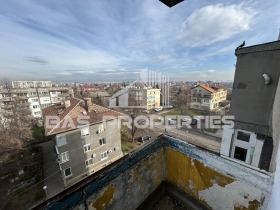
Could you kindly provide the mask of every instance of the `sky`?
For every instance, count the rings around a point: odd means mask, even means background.
[[[248,46],[277,40],[280,26],[280,0],[240,1],[186,0],[172,8],[166,6],[157,0],[84,0],[80,1],[72,0],[0,0],[0,78],[5,77],[11,80],[50,80],[60,82],[85,82],[122,81],[136,79],[142,70],[148,70],[160,72],[169,76],[173,80],[198,81],[196,80],[233,81],[236,59],[233,51],[245,40]]]

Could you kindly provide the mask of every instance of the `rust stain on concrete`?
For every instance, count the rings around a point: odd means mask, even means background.
[[[115,187],[111,185],[107,187],[101,196],[99,196],[94,202],[93,200],[92,206],[94,209],[101,210],[105,209],[110,204],[113,199],[115,191]]]

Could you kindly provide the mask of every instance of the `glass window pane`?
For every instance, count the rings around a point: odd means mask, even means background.
[[[246,149],[239,147],[235,147],[234,158],[245,162],[246,160],[247,153],[247,149]]]
[[[250,133],[246,133],[241,131],[238,131],[237,135],[237,139],[240,140],[247,142],[251,141],[250,140]]]
[[[69,176],[73,173],[71,173],[71,168],[68,168],[64,170],[65,174],[65,176]]]

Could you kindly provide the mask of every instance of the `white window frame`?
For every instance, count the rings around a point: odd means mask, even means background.
[[[103,152],[100,154],[101,160],[102,161],[106,159],[108,159],[108,155],[106,150],[105,152]]]
[[[56,154],[59,155],[59,153],[57,145],[55,145]]]
[[[67,144],[66,137],[64,134],[59,134],[61,135],[57,135],[56,138],[56,145],[59,147]]]
[[[91,158],[86,160],[85,159],[85,163],[86,167],[88,167],[92,165],[93,165],[93,159]],[[91,162],[91,163],[90,164],[90,162]]]
[[[99,141],[100,146],[107,144],[106,143],[106,139],[104,138],[100,138]]]
[[[206,103],[210,103],[210,100],[208,99],[204,99],[205,104]]]
[[[65,178],[67,178],[71,176],[72,176],[72,172],[71,167],[67,167],[69,168],[64,169],[64,174]],[[70,169],[70,174],[68,175],[66,175],[65,171],[68,169]]]
[[[250,164],[252,163],[253,153],[254,153],[255,141],[253,139],[253,133],[251,132],[238,129],[237,129],[234,135],[234,140],[232,150],[231,157],[239,161],[244,162],[248,164]],[[245,149],[247,150],[246,157],[245,161],[244,161],[234,158],[235,152],[235,148],[237,147],[241,147],[239,148]],[[249,142],[245,142],[247,141],[237,139],[238,132],[242,132],[248,134],[250,134]]]
[[[86,128],[81,128],[81,137],[84,137],[89,136],[90,131],[89,133],[89,127],[84,127]]]
[[[83,146],[84,153],[91,151],[91,144],[87,144]]]
[[[60,156],[60,163],[64,163],[69,161],[69,155],[68,151],[61,153]],[[63,157],[64,155],[65,159]]]

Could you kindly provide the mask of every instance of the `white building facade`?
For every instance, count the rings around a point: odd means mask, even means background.
[[[12,81],[12,87],[15,88],[28,88],[45,87],[52,87],[52,82],[50,81]]]
[[[4,104],[8,105],[8,101],[4,103],[4,100],[7,100],[7,94],[11,96],[13,98],[24,97],[27,99],[29,107],[31,111],[32,116],[35,118],[41,118],[42,116],[42,110],[45,108],[55,104],[63,102],[67,99],[71,98],[73,95],[73,91],[71,88],[61,87],[53,87],[49,88],[12,88],[8,94],[8,91],[4,89],[0,90],[0,102],[2,105],[2,110],[8,107]]]

